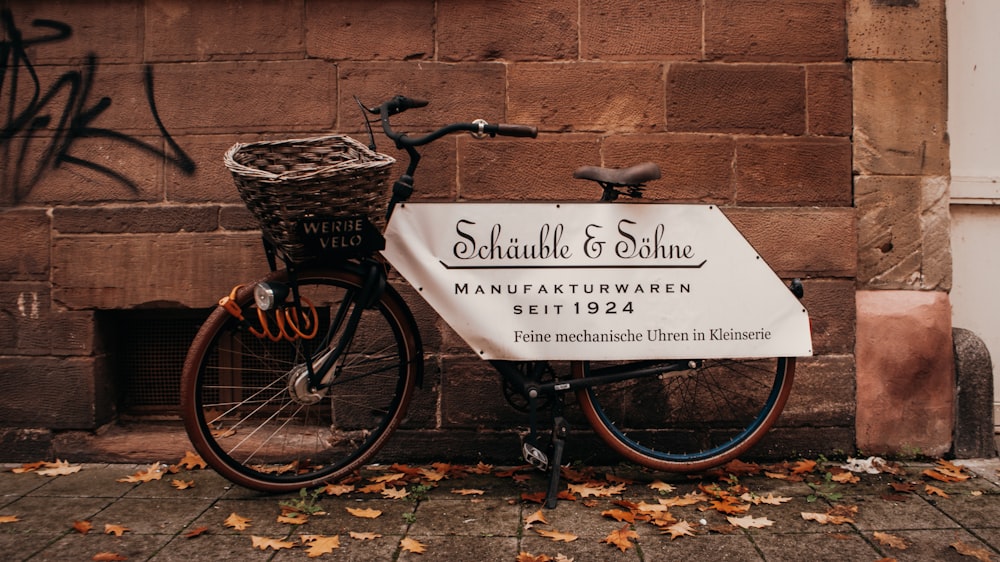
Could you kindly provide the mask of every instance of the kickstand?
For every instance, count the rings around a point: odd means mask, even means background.
[[[552,457],[549,464],[549,486],[546,498],[545,507],[549,509],[556,508],[558,500],[558,492],[560,477],[562,456],[568,431],[568,425],[565,419],[561,416],[554,417],[554,426],[552,436]]]

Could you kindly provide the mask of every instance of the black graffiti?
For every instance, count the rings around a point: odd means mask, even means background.
[[[135,194],[140,190],[136,181],[112,167],[78,155],[74,150],[80,139],[99,138],[116,140],[131,148],[156,156],[190,176],[196,170],[196,164],[171,137],[161,120],[155,102],[153,72],[151,65],[144,66],[144,87],[149,111],[169,150],[165,150],[136,138],[111,129],[97,127],[95,122],[112,104],[112,99],[106,95],[92,102],[94,81],[98,68],[98,60],[95,54],[88,54],[82,69],[63,72],[45,91],[38,74],[27,53],[30,46],[64,40],[72,35],[72,28],[67,24],[52,20],[36,19],[30,25],[41,33],[27,39],[16,26],[11,11],[5,8],[0,14],[0,24],[6,37],[0,44],[0,102],[7,106],[0,127],[0,154],[9,165],[0,166],[0,200],[16,203],[24,199],[50,170],[73,166],[90,170],[121,184]],[[37,143],[43,150],[29,150]]]

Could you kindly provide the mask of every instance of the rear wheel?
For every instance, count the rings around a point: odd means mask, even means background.
[[[614,450],[627,459],[656,470],[683,472],[702,470],[725,463],[741,455],[758,442],[779,417],[791,390],[795,363],[795,358],[771,359],[729,359],[705,360],[695,368],[580,389],[577,393],[581,408],[596,433]],[[575,379],[594,376],[611,364],[592,362],[575,362],[572,368]]]
[[[419,337],[406,305],[390,286],[375,305],[363,311],[355,336],[336,365],[337,374],[328,388],[315,391],[308,389],[306,361],[329,347],[322,336],[336,323],[337,313],[354,309],[353,297],[362,287],[363,277],[352,270],[332,269],[298,273],[300,295],[316,308],[319,320],[318,335],[311,339],[299,338],[292,342],[255,336],[249,329],[260,331],[251,287],[239,290],[236,300],[247,322],[240,322],[220,306],[206,321],[189,349],[182,378],[182,404],[187,432],[195,448],[214,469],[233,482],[261,491],[284,492],[312,486],[346,475],[369,460],[379,450],[404,417],[421,365]],[[285,271],[278,271],[268,281],[287,282]]]

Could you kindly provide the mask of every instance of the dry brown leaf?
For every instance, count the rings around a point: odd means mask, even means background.
[[[224,524],[225,526],[241,531],[245,530],[249,527],[252,520],[238,515],[234,511],[225,519]]]
[[[677,522],[677,520],[670,512],[662,512],[651,515],[648,521],[653,525],[663,528],[673,524]]]
[[[11,523],[20,521],[19,516],[9,515],[0,515],[0,524],[7,523]]]
[[[451,465],[447,465],[439,463],[435,463],[433,466],[439,467],[439,469],[434,470],[423,468],[420,469],[420,473],[422,478],[431,482],[437,482],[447,477],[448,473],[451,469]]]
[[[736,517],[730,516],[726,519],[733,525],[744,529],[755,528],[761,528],[771,526],[774,522],[765,517],[755,518],[749,515],[742,517]]]
[[[369,532],[360,532],[350,531],[349,534],[350,537],[357,540],[374,540],[378,538],[382,537],[382,535],[377,533]]]
[[[165,472],[166,466],[158,462],[145,469],[137,472],[132,475],[118,479],[117,482],[130,483],[143,483],[161,479]]]
[[[544,524],[549,524],[545,517],[543,511],[540,509],[534,513],[530,515],[525,517],[525,528],[530,529],[533,524],[537,523]]]
[[[635,515],[631,511],[627,511],[615,509],[602,511],[601,515],[605,517],[609,517],[621,522],[635,523]]]
[[[860,478],[856,475],[849,471],[846,471],[831,475],[831,478],[834,482],[855,484],[860,482]]]
[[[681,536],[694,536],[694,527],[686,521],[680,521],[664,528],[662,533],[671,535],[671,541]]]
[[[663,503],[650,504],[645,502],[641,502],[635,505],[634,511],[644,514],[651,514],[668,511],[672,505]]]
[[[383,481],[378,483],[373,483],[358,489],[358,492],[363,493],[369,494],[374,493],[380,493],[385,490],[387,486]]]
[[[355,486],[351,485],[347,485],[341,484],[337,485],[333,484],[328,484],[322,489],[322,493],[329,495],[338,496],[351,492],[355,490]]]
[[[94,555],[91,560],[98,562],[119,562],[128,560],[128,558],[122,555],[116,553],[108,552],[101,552]]]
[[[657,480],[649,484],[649,489],[650,488],[663,494],[672,492],[676,489],[673,485]]]
[[[79,465],[72,465],[67,461],[63,461],[58,459],[53,463],[44,463],[44,468],[36,470],[36,474],[43,476],[57,476],[66,475],[78,472],[83,468]]]
[[[808,521],[814,521],[823,524],[831,524],[836,525],[855,522],[852,518],[845,516],[811,512],[801,512],[802,518]]]
[[[608,487],[601,484],[587,483],[585,484],[568,484],[567,487],[571,493],[579,494],[581,498],[594,497],[609,497],[616,493],[621,493],[625,486]]]
[[[904,550],[908,548],[908,545],[905,540],[901,537],[887,533],[875,531],[872,536],[881,544],[895,549]]]
[[[306,523],[309,519],[309,515],[298,511],[282,511],[284,512],[277,516],[276,521],[280,523],[295,525],[301,525]]]
[[[795,475],[799,475],[814,472],[817,467],[816,461],[803,459],[795,463],[792,468],[791,473]]]
[[[356,517],[362,518],[373,519],[378,517],[382,515],[382,511],[370,508],[353,508],[347,507],[346,510],[352,515]]]
[[[189,480],[171,479],[171,486],[179,490],[183,490],[193,488],[195,484],[194,480]]]
[[[92,529],[92,525],[90,521],[74,521],[72,528],[76,531],[82,534],[87,534]]]
[[[925,493],[929,495],[936,495],[943,498],[948,498],[951,496],[938,487],[927,484],[924,489]]]
[[[336,549],[340,548],[340,540],[339,536],[308,535],[300,535],[300,539],[307,550],[307,556],[312,558],[331,553]]]
[[[400,542],[400,546],[403,550],[414,553],[419,554],[423,554],[426,550],[426,545],[415,540],[409,537],[403,538]]]
[[[553,559],[547,555],[543,554],[537,556],[523,551],[520,551],[514,562],[553,562]]]
[[[452,494],[463,495],[481,495],[485,494],[485,490],[475,489],[454,489],[450,491]]]
[[[44,461],[35,461],[37,462],[25,463],[20,466],[12,468],[11,472],[18,474],[22,473],[31,472],[43,467],[47,463]]]
[[[624,552],[628,549],[634,546],[631,539],[638,539],[639,537],[638,533],[630,529],[630,525],[626,524],[620,529],[614,531],[600,542],[605,543],[618,547],[620,551]]]
[[[727,474],[740,476],[745,475],[751,475],[758,474],[761,470],[761,466],[754,463],[746,463],[738,459],[734,459],[722,467],[721,471]]]
[[[982,562],[992,562],[991,552],[983,548],[979,548],[960,541],[955,542],[948,545],[964,556],[972,557]]]
[[[387,488],[381,492],[381,495],[389,499],[402,499],[407,497],[411,494],[407,489],[403,488]]]
[[[274,550],[289,549],[298,546],[293,542],[251,535],[252,543],[252,547],[264,551],[269,548]]]
[[[524,501],[541,504],[545,502],[546,496],[546,492],[542,491],[541,492],[531,493],[523,492],[520,497]]]
[[[469,472],[482,475],[493,473],[494,465],[489,464],[479,461],[476,466],[469,468]]]
[[[729,515],[744,513],[750,509],[750,505],[748,504],[735,503],[735,498],[729,499],[725,499],[727,500],[715,501],[710,502],[711,508],[721,513]]]
[[[670,507],[678,507],[692,505],[708,500],[708,496],[706,494],[698,492],[691,492],[680,497],[661,498],[657,501],[661,504]]]
[[[541,536],[548,538],[554,541],[569,542],[577,540],[578,536],[571,533],[568,533],[555,530],[535,529],[535,532]]]
[[[188,470],[197,469],[203,469],[207,468],[207,462],[199,455],[191,451],[186,451],[184,457],[180,460],[179,464]]]
[[[120,537],[126,532],[132,530],[128,528],[121,525],[105,524],[104,533],[107,534],[113,534],[116,536]]]
[[[397,473],[392,473],[379,476],[372,479],[373,482],[380,482],[387,483],[402,480],[407,476],[406,473],[401,472]]]
[[[740,499],[749,503],[753,503],[755,505],[765,504],[770,505],[780,505],[792,500],[792,497],[776,496],[772,493],[770,493],[766,496],[761,496],[751,493],[745,493],[740,496]]]
[[[210,531],[208,526],[201,526],[196,528],[195,528],[190,531],[184,535],[187,538],[195,538]]]

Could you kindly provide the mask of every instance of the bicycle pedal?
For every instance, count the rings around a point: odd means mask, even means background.
[[[522,454],[525,460],[534,467],[542,471],[548,471],[549,465],[548,456],[542,451],[533,445],[525,441],[522,445]]]

